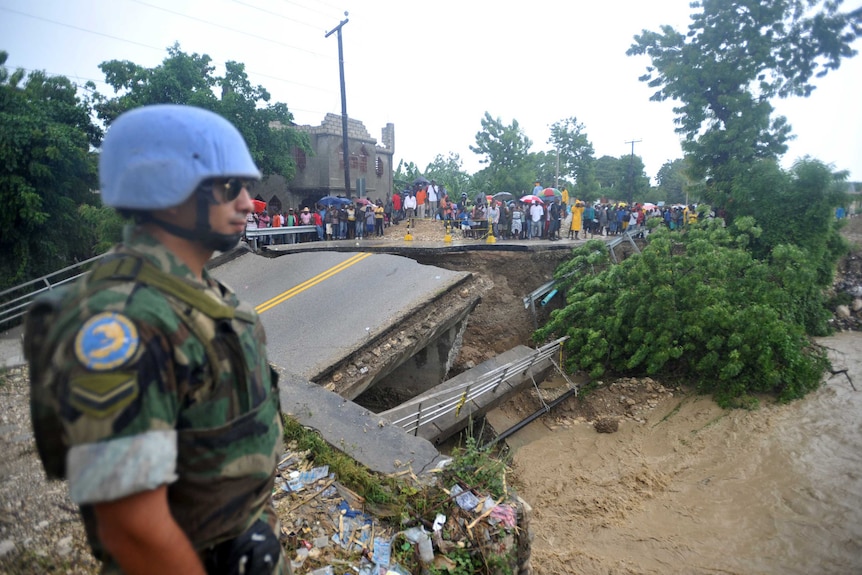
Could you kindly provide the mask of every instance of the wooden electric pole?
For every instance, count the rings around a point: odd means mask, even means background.
[[[325,34],[325,38],[327,38],[337,31],[339,62],[341,98],[342,134],[343,140],[342,149],[344,168],[345,194],[347,198],[351,198],[350,179],[350,161],[348,141],[348,120],[346,102],[346,97],[342,35],[342,27],[349,21],[347,17],[332,30]],[[346,10],[343,15],[348,16],[348,12]]]

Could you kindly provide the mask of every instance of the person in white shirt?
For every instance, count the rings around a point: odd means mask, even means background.
[[[541,202],[534,202],[530,209],[531,224],[530,231],[530,235],[529,240],[533,237],[537,238],[541,236],[541,228],[540,224],[544,211]]]
[[[435,180],[432,179],[430,184],[427,189],[427,197],[431,219],[437,219],[438,213],[438,206],[440,195],[438,187]]]
[[[410,192],[404,199],[404,207],[406,214],[406,219],[412,219],[415,217],[415,213],[417,205],[417,201],[414,193]]]
[[[493,236],[498,237],[500,236],[499,222],[500,214],[500,210],[497,206],[496,201],[492,201],[489,208],[487,212],[488,224]]]

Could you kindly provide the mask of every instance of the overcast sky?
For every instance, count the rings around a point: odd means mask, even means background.
[[[622,0],[615,2],[535,0],[518,4],[480,0],[364,0],[0,0],[0,48],[9,52],[8,68],[39,69],[68,76],[80,84],[93,79],[102,93],[109,92],[97,64],[112,59],[129,60],[146,67],[157,66],[166,56],[166,48],[178,41],[184,51],[210,54],[220,74],[227,59],[245,63],[251,82],[265,86],[275,100],[286,103],[299,124],[319,125],[327,112],[341,114],[337,36],[325,37],[350,11],[343,35],[348,116],[363,122],[371,135],[381,142],[381,128],[388,122],[395,123],[395,160],[413,161],[422,170],[438,154],[459,153],[467,172],[480,170],[479,157],[469,150],[486,111],[507,125],[516,119],[537,151],[549,150],[549,125],[573,115],[583,124],[597,156],[628,154],[635,139],[634,152],[643,158],[648,176],[654,177],[663,163],[682,156],[673,122],[672,103],[649,102],[651,90],[637,79],[649,63],[647,58],[625,56],[635,34],[667,23],[682,31],[689,22],[689,0]],[[862,58],[858,55],[821,80],[812,98],[775,102],[778,112],[788,117],[796,137],[782,163],[786,167],[807,154],[851,173],[851,180],[862,181]],[[859,7],[859,0],[847,0],[847,10]]]

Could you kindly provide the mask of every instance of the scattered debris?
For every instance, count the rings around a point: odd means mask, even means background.
[[[327,575],[337,573],[353,573],[364,575],[418,574],[432,566],[459,565],[463,573],[490,573],[486,557],[497,556],[507,558],[514,573],[525,562],[518,552],[519,538],[526,537],[526,517],[520,502],[506,495],[495,499],[492,495],[448,475],[447,468],[439,470],[432,485],[420,484],[419,479],[408,469],[395,474],[399,480],[414,486],[416,504],[414,509],[426,511],[410,516],[381,504],[373,504],[339,481],[328,465],[314,466],[311,451],[299,451],[293,441],[279,464],[274,499],[282,530],[281,537],[295,574]]]

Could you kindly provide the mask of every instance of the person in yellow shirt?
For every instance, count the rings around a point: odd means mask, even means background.
[[[574,205],[571,210],[572,214],[571,226],[568,235],[568,239],[579,239],[579,233],[582,228],[583,221],[584,203],[581,201],[576,199]]]
[[[686,225],[696,224],[698,220],[698,214],[693,203],[684,209],[684,221]]]

